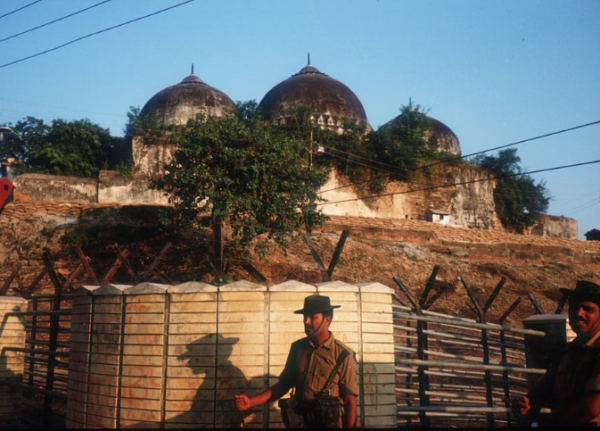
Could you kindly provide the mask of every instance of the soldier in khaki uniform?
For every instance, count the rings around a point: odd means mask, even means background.
[[[306,337],[293,343],[284,369],[277,383],[262,393],[252,397],[241,395],[235,395],[237,409],[243,411],[255,406],[279,399],[288,392],[290,388],[294,388],[298,409],[304,420],[304,427],[313,427],[319,425],[313,422],[312,407],[317,396],[324,388],[340,354],[345,350],[350,353],[341,363],[332,381],[330,394],[342,400],[344,409],[343,420],[337,427],[353,428],[356,424],[356,398],[359,394],[356,378],[357,366],[354,352],[335,338],[329,329],[333,316],[333,309],[341,307],[337,305],[331,305],[329,296],[312,295],[305,298],[303,309],[293,312],[303,315]]]

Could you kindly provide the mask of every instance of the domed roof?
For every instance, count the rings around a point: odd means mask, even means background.
[[[192,74],[183,79],[180,83],[166,88],[154,95],[145,105],[141,111],[142,115],[148,115],[154,118],[161,124],[174,125],[185,125],[189,119],[193,119],[197,114],[202,113],[208,116],[221,116],[236,109],[235,103],[224,93],[206,84],[198,76],[194,75],[192,66]]]
[[[444,151],[456,154],[461,153],[460,143],[456,135],[450,128],[440,121],[430,117],[426,117],[431,121],[431,129],[427,131],[424,138],[433,142],[437,147],[438,151]],[[402,114],[401,114],[379,128],[380,130],[391,127],[402,119]]]
[[[303,68],[296,74],[273,87],[264,97],[259,105],[266,119],[277,124],[284,123],[289,116],[289,112],[302,106],[312,109],[313,121],[322,127],[339,132],[343,131],[343,121],[355,121],[366,126],[370,129],[364,108],[357,96],[344,84],[319,71],[316,67],[312,66],[309,59],[308,65]]]

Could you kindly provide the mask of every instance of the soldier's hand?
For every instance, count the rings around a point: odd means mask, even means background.
[[[513,412],[518,416],[522,417],[527,415],[531,409],[530,401],[527,396],[520,398],[513,401]]]
[[[251,406],[249,397],[243,394],[239,395],[235,395],[235,399],[236,407],[238,410],[243,411],[248,410]]]

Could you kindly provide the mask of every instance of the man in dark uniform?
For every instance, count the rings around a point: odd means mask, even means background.
[[[337,305],[331,305],[329,296],[312,295],[305,298],[303,309],[293,312],[303,315],[306,337],[293,343],[284,369],[277,383],[262,393],[252,397],[244,395],[235,395],[238,410],[245,411],[252,407],[279,399],[288,392],[290,388],[294,388],[298,409],[304,420],[304,427],[312,427],[322,425],[314,422],[314,404],[318,394],[323,390],[341,354],[345,350],[349,353],[343,360],[333,378],[330,392],[331,396],[341,399],[344,411],[342,423],[337,423],[338,427],[353,428],[356,424],[356,397],[359,393],[356,378],[357,366],[353,351],[336,339],[329,329],[333,316],[333,309],[341,307]]]
[[[556,366],[551,366],[529,392],[527,396],[517,400],[513,406],[517,415],[531,421],[538,419],[540,426],[600,426],[600,286],[592,282],[579,280],[574,290],[560,289],[565,293],[570,294],[569,307],[569,324],[577,336],[562,352]],[[539,416],[540,407],[551,407],[551,415]]]

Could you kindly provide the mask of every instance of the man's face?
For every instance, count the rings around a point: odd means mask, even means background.
[[[313,338],[317,338],[321,335],[328,332],[329,325],[331,321],[331,317],[324,317],[322,313],[314,313],[316,314],[308,315],[304,315],[304,324],[305,332],[307,336]]]
[[[598,304],[590,301],[581,301],[574,299],[569,302],[569,318],[570,326],[577,335],[582,335],[587,338],[589,338],[596,334],[600,329],[600,308]]]

